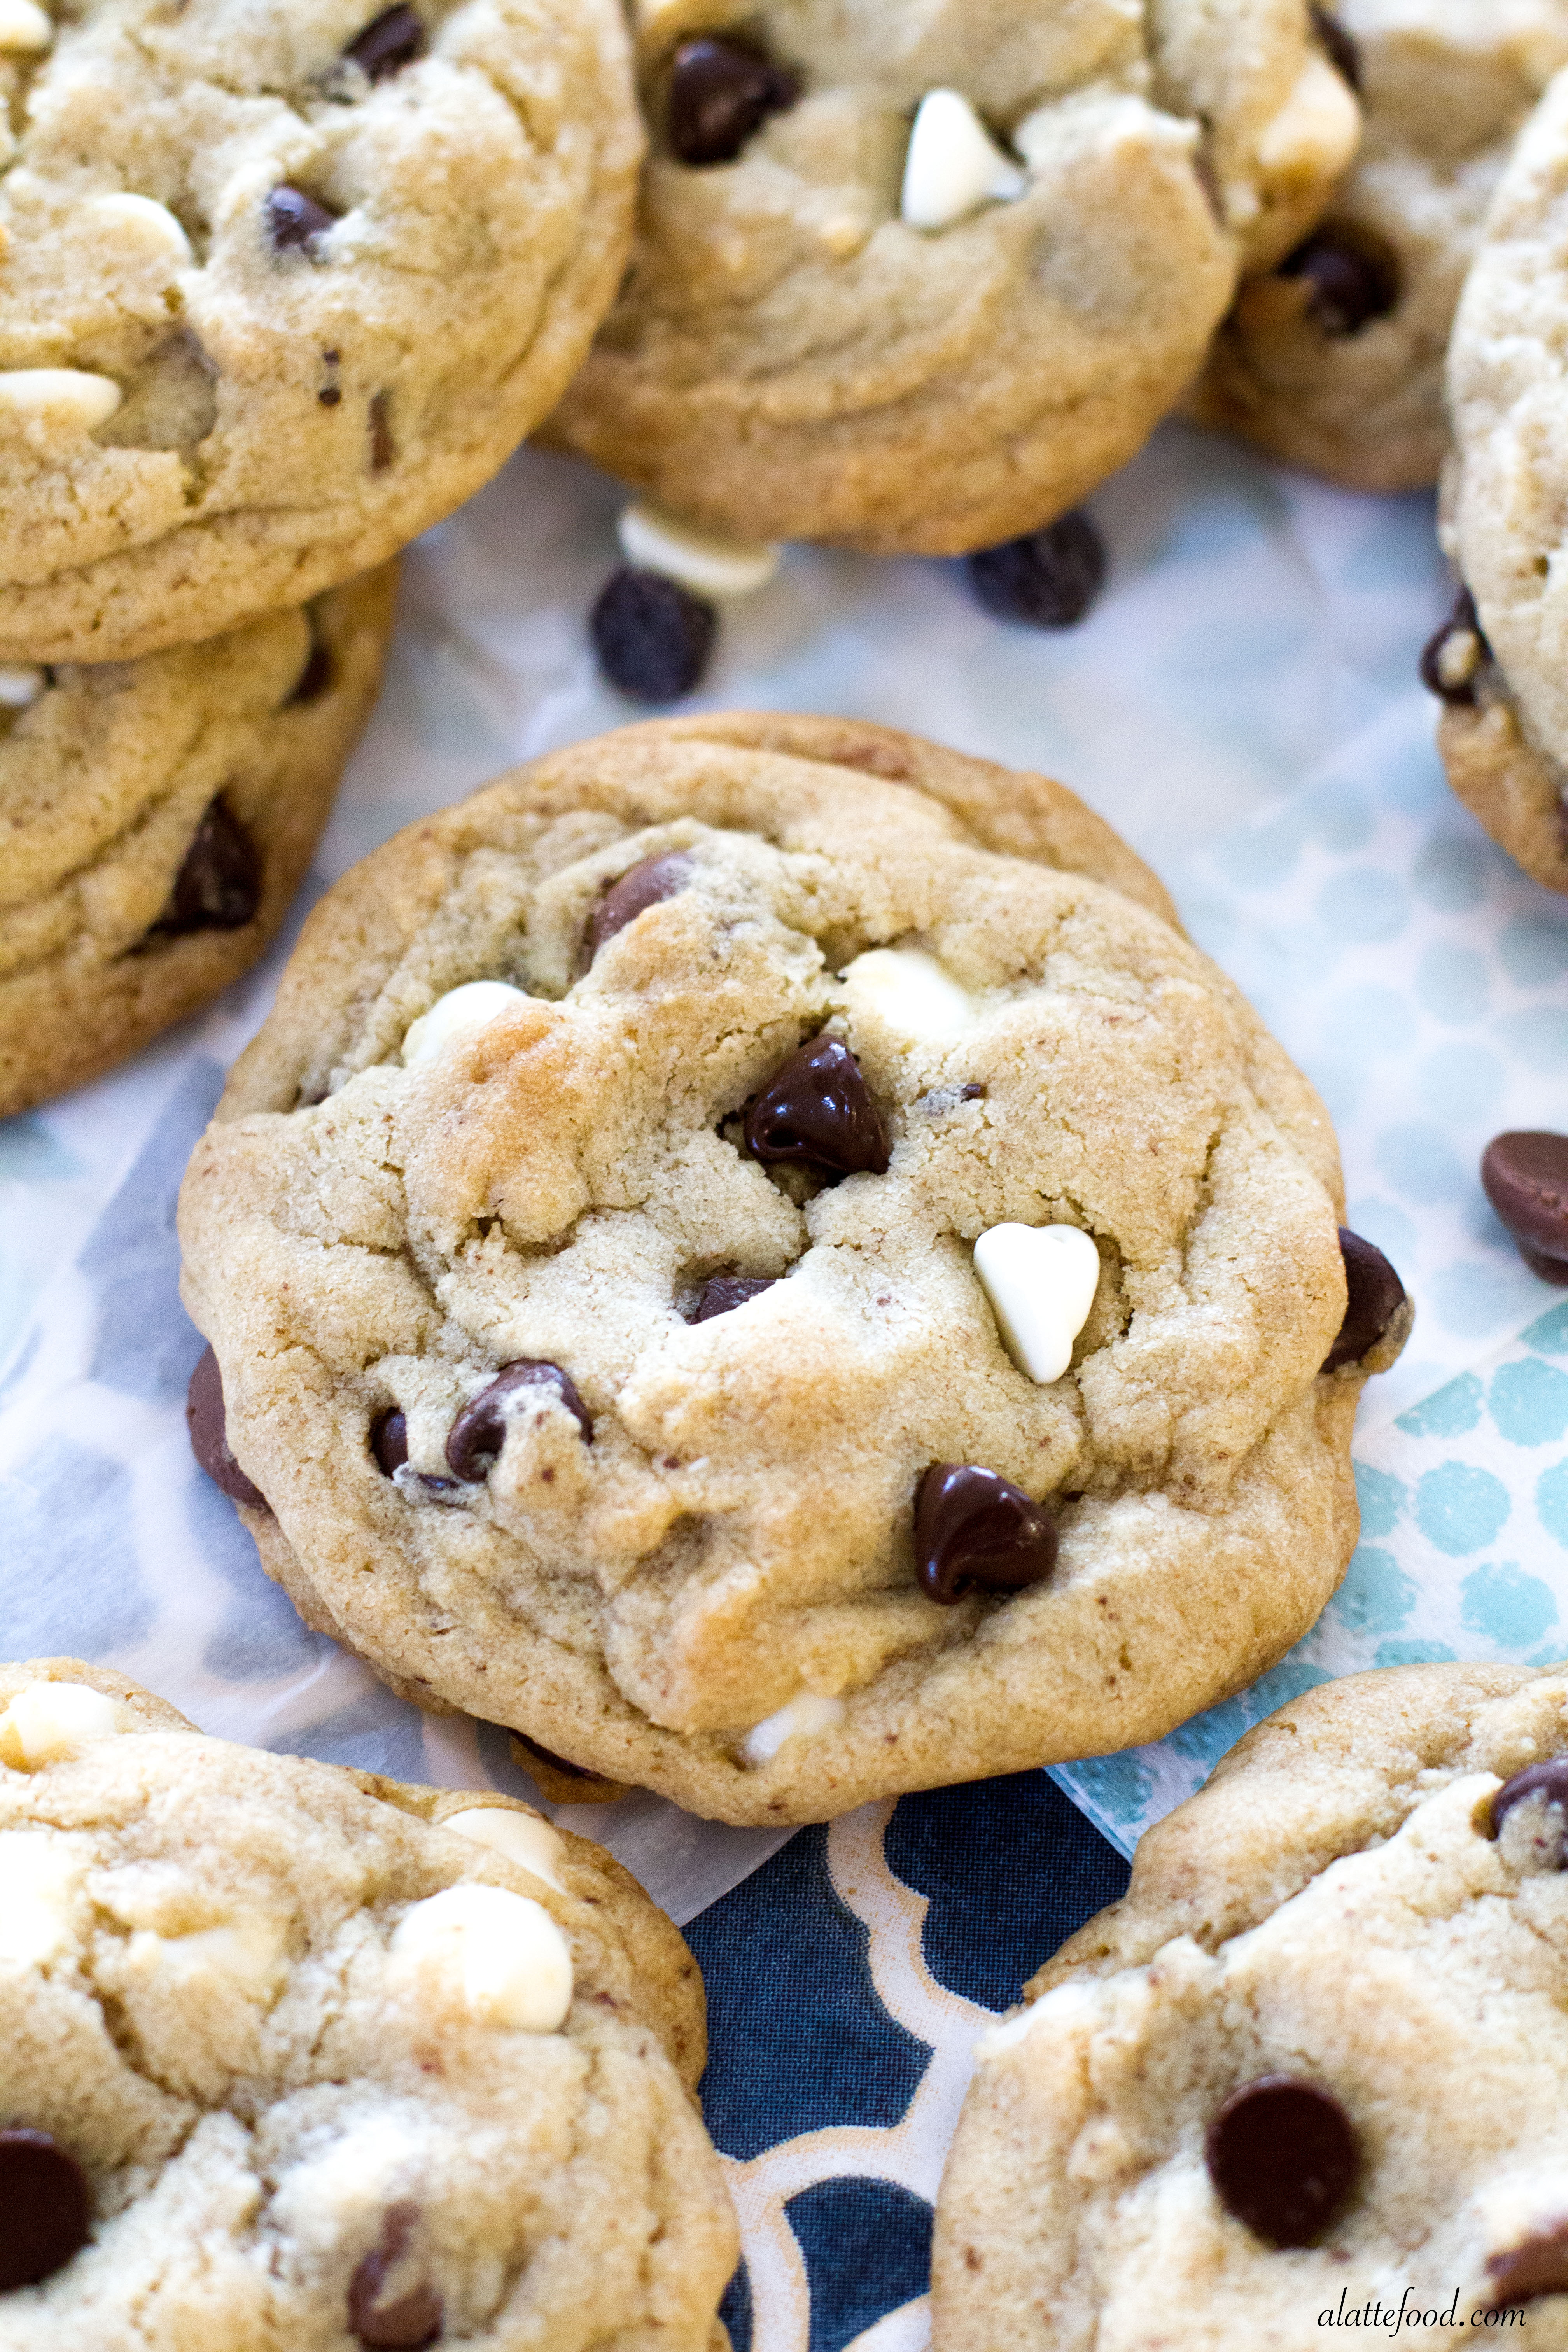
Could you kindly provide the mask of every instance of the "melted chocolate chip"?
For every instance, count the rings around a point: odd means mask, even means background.
[[[1321,1369],[1326,1373],[1349,1363],[1359,1362],[1384,1334],[1405,1298],[1404,1286],[1389,1261],[1373,1244],[1348,1229],[1338,1229],[1347,1286],[1347,1307],[1340,1330]]]
[[[1526,1767],[1508,1780],[1494,1794],[1489,1811],[1490,1836],[1497,1838],[1510,1810],[1531,1798],[1560,1810],[1559,1856],[1556,1868],[1568,1867],[1568,1852],[1562,1852],[1563,1832],[1568,1831],[1568,1758],[1556,1758]]]
[[[408,1462],[407,1427],[405,1415],[400,1409],[393,1408],[383,1412],[372,1423],[369,1433],[370,1449],[384,1475],[390,1479]]]
[[[1338,2213],[1352,2189],[1361,2165],[1355,2129],[1336,2097],[1313,2083],[1273,2074],[1241,2086],[1228,2097],[1208,2126],[1205,2159],[1216,2193],[1227,2210],[1267,2242],[1279,2249],[1311,2245]]]
[[[308,250],[316,240],[334,225],[338,215],[303,191],[287,184],[276,186],[266,199],[265,213],[268,236],[275,251]]]
[[[1280,276],[1305,278],[1309,284],[1307,310],[1325,335],[1336,339],[1352,337],[1371,322],[1393,313],[1403,291],[1400,263],[1391,246],[1361,225],[1331,221],[1315,229],[1279,266]]]
[[[973,552],[966,559],[972,593],[984,608],[1000,618],[1051,629],[1068,628],[1081,620],[1098,597],[1106,577],[1107,559],[1102,541],[1089,516],[1074,510],[1037,531],[1003,544]]]
[[[1362,60],[1358,44],[1337,16],[1314,0],[1309,10],[1313,30],[1330,62],[1352,91],[1359,95],[1363,88]]]
[[[693,871],[690,859],[678,852],[648,858],[632,867],[605,889],[594,909],[587,927],[586,944],[590,961],[605,943],[647,908],[680,893]]]
[[[226,1412],[220,1369],[214,1349],[209,1345],[199,1360],[189,1382],[186,1405],[186,1422],[192,1451],[199,1465],[221,1490],[236,1501],[256,1508],[268,1509],[267,1501],[237,1463],[227,1444]]]
[[[382,390],[373,396],[368,408],[372,471],[378,473],[389,469],[395,460],[396,447],[390,422],[390,394]]]
[[[427,40],[424,24],[412,7],[395,4],[375,17],[344,50],[344,58],[360,68],[373,84],[393,76],[425,54]]]
[[[692,1320],[700,1324],[738,1308],[773,1286],[776,1278],[737,1276],[714,1276],[705,1283]]]
[[[754,47],[731,38],[702,37],[685,41],[674,52],[668,97],[668,132],[671,151],[680,162],[698,167],[733,161],[769,115],[793,108],[802,89],[797,76],[773,64]]]
[[[925,1472],[918,1492],[915,1517],[915,1547],[920,1582],[930,1598],[945,1605],[954,1604],[974,1590],[995,1593],[1019,1591],[1044,1581],[1052,1573],[1058,1552],[1058,1530],[1048,1511],[995,1472],[975,1465],[937,1463]]]
[[[391,2302],[384,2300],[388,2275],[402,2258],[419,2212],[412,2202],[398,2202],[386,2211],[378,2245],[359,2263],[351,2280],[347,2299],[349,2327],[360,2344],[374,2352],[418,2352],[439,2338],[443,2322],[442,2301],[427,2281],[419,2280]]]
[[[89,2190],[81,2167],[46,2133],[26,2128],[0,2129],[0,2292],[8,2292],[41,2282],[65,2266],[88,2241],[90,2215]]]
[[[584,1443],[593,1443],[592,1420],[571,1377],[560,1365],[539,1360],[518,1360],[503,1367],[493,1381],[459,1412],[448,1436],[446,1449],[447,1463],[459,1479],[475,1484],[484,1479],[493,1459],[501,1452],[510,1421],[521,1415],[530,1390],[552,1390],[560,1402],[576,1418]]]
[[[593,607],[589,626],[599,664],[606,679],[627,698],[656,704],[674,700],[694,690],[705,672],[718,630],[715,608],[675,582],[651,571],[624,567],[612,573]]]
[[[168,901],[153,929],[163,935],[184,936],[205,929],[236,930],[253,919],[260,905],[263,880],[261,858],[251,835],[219,798],[213,802],[201,819],[177,874]]]
[[[331,649],[322,639],[312,632],[310,647],[304,665],[287,699],[286,708],[307,705],[321,698],[333,683],[334,667]]]
[[[1547,2294],[1568,2293],[1568,2218],[1532,2235],[1516,2246],[1489,2257],[1486,2268],[1493,2288],[1493,2308],[1521,2305]]]
[[[890,1150],[885,1123],[868,1089],[856,1056],[837,1039],[822,1035],[792,1053],[748,1108],[743,1127],[748,1149],[763,1161],[801,1162],[828,1173],[887,1172]]]
[[[1568,1137],[1547,1131],[1510,1131],[1494,1138],[1487,1146],[1480,1163],[1481,1181],[1488,1198],[1526,1262],[1540,1276],[1558,1286],[1568,1286]]]
[[[1467,587],[1459,588],[1452,612],[1426,645],[1420,656],[1419,675],[1427,690],[1452,707],[1471,707],[1476,701],[1475,681],[1479,669],[1491,656],[1480,626],[1474,597]]]

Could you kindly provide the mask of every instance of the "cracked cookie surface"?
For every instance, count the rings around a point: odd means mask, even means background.
[[[1226,980],[1173,928],[1154,877],[1063,788],[850,721],[736,717],[636,727],[544,760],[396,839],[342,881],[309,923],[271,1019],[242,1061],[187,1173],[180,1208],[186,1303],[217,1352],[235,1457],[271,1507],[246,1512],[266,1563],[302,1609],[409,1694],[508,1723],[560,1757],[732,1821],[822,1818],[882,1791],[947,1782],[1148,1739],[1260,1671],[1313,1620],[1342,1574],[1355,1536],[1347,1439],[1367,1360],[1320,1374],[1346,1313],[1334,1139],[1320,1102]],[[973,1513],[994,1506],[1006,1524],[1007,1586],[972,1589]],[[1088,1236],[1100,1261],[1071,1315],[1057,1316]],[[1060,1267],[1032,1265],[1042,1226],[1068,1228]],[[942,1464],[956,1473],[920,1514],[916,1488]],[[476,1001],[497,1015],[481,1028],[453,1025]]]
[[[210,1739],[124,1677],[65,1659],[0,1668],[0,2004],[7,2057],[0,2099],[0,2166],[31,2160],[49,2198],[0,2213],[0,2336],[10,2352],[141,2352],[184,2344],[258,2352],[309,2346],[331,2352],[458,2340],[490,2352],[584,2352],[667,2342],[680,2352],[722,2352],[715,2308],[735,2259],[734,2220],[691,2094],[705,2056],[701,1980],[680,1936],[606,1853],[492,1791],[443,1791]]]
[[[1390,2311],[1428,2311],[1424,2339],[1568,2344],[1568,1875],[1563,1868],[1563,1798],[1568,1790],[1568,1681],[1563,1670],[1458,1664],[1386,1669],[1321,1686],[1268,1718],[1229,1752],[1203,1790],[1143,1837],[1127,1895],[1075,1935],[1026,1989],[1030,2006],[985,2034],[939,2197],[933,2263],[933,2341],[939,2352],[1149,2352],[1176,2341],[1215,2352],[1263,2344],[1293,2352],[1322,2343],[1325,2320],[1394,2334]],[[1265,2107],[1284,2076],[1320,2121],[1335,2111],[1342,2159],[1316,2213],[1289,2212],[1282,2186],[1310,2206],[1315,2193],[1289,2140],[1261,2138],[1249,2181],[1227,2172],[1225,2141],[1243,2094]]]
[[[0,673],[11,704],[0,713],[0,1117],[57,1095],[109,1069],[172,1023],[202,1006],[257,960],[281,924],[328,816],[341,773],[373,703],[394,618],[395,567],[325,593],[302,611],[276,614],[223,638],[120,664],[70,665]]]
[[[201,637],[309,597],[385,559],[487,480],[560,395],[613,295],[625,258],[640,139],[619,12],[611,0],[426,0],[381,11],[361,0],[259,7],[244,0],[75,0],[41,15],[32,48],[0,24],[0,79],[9,100],[0,211],[0,660],[115,660]]]

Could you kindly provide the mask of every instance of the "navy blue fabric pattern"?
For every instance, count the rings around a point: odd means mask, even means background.
[[[924,2293],[929,2282],[932,2211],[929,2204],[899,2185],[873,2179],[857,2178],[817,2182],[790,2200],[785,2211],[805,2257],[811,2279],[810,2352],[837,2352],[882,2315]]]

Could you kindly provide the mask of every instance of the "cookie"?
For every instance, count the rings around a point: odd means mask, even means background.
[[[1337,1234],[1338,1156],[1322,1106],[1226,981],[1163,919],[1164,892],[1064,789],[853,721],[740,717],[642,725],[543,760],[399,837],[347,877],[320,908],[186,1174],[180,1211],[187,1307],[216,1350],[233,1457],[269,1507],[244,1512],[266,1565],[300,1608],[408,1696],[506,1723],[560,1759],[738,1823],[823,1818],[884,1792],[962,1780],[1152,1738],[1268,1665],[1314,1619],[1343,1571],[1356,1532],[1348,1434],[1364,1373],[1397,1351],[1409,1305],[1378,1253]]]
[[[719,2352],[728,2342],[713,2314],[736,2257],[734,2219],[691,2093],[705,2057],[702,1984],[681,1937],[609,1855],[505,1796],[418,1787],[207,1738],[134,1683],[68,1659],[0,1668],[0,2000],[7,2054],[0,2100],[0,2334],[10,2352],[127,2352],[138,2346],[411,2347],[458,2341],[487,2352],[563,2352],[654,2339],[678,2352]]]
[[[1389,493],[1436,483],[1447,443],[1442,374],[1457,301],[1515,135],[1568,53],[1567,0],[1345,0],[1335,11],[1355,70],[1364,115],[1362,148],[1322,221],[1272,272],[1248,278],[1220,331],[1192,409],[1199,420],[1240,434],[1274,457],[1357,489]]]
[[[485,482],[561,394],[612,298],[626,258],[641,136],[616,0],[424,0],[375,12],[374,0],[292,0],[288,7],[216,0],[89,0],[51,12],[17,1],[0,26],[0,70],[10,121],[0,196],[0,661],[116,661],[215,634],[310,597],[386,559]]]
[[[1558,2348],[1568,2342],[1568,2022],[1561,1993],[1568,1966],[1568,1673],[1458,1664],[1382,1670],[1319,1687],[1258,1725],[1222,1762],[1205,1789],[1143,1837],[1128,1894],[1072,1937],[1026,1990],[1028,2006],[985,2033],[937,2207],[932,2282],[935,2352],[1151,2351],[1167,2345],[1305,2352],[1342,2326],[1444,2343],[1491,2331]]]
[[[1438,740],[1451,783],[1495,839],[1533,877],[1553,889],[1568,889],[1562,795],[1568,772],[1568,674],[1563,650],[1568,622],[1568,570],[1564,567],[1562,519],[1568,485],[1568,362],[1559,318],[1568,308],[1568,72],[1558,76],[1520,137],[1498,191],[1456,318],[1447,379],[1455,444],[1444,477],[1441,529],[1444,543],[1467,592],[1451,623],[1428,649],[1425,675],[1446,703]]]
[[[961,552],[1015,538],[1060,515],[1132,454],[1188,386],[1244,266],[1267,268],[1310,226],[1356,144],[1359,110],[1300,0],[1180,1],[1152,11],[1100,0],[939,0],[912,12],[897,0],[637,0],[638,68],[651,142],[631,268],[610,319],[548,430],[681,516],[745,539],[834,539],[879,551]]]
[[[395,566],[216,640],[118,664],[0,669],[0,1117],[57,1095],[112,1067],[169,1024],[202,1006],[257,960],[281,923],[325,824],[342,771],[372,705],[394,616]]]

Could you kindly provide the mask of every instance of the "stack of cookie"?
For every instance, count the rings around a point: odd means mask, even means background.
[[[319,0],[276,9],[94,1],[59,15],[15,0],[0,18],[0,69],[9,114],[0,222],[0,1115],[100,1072],[246,968],[276,929],[310,859],[342,765],[371,704],[391,624],[395,551],[484,481],[561,394],[614,294],[625,259],[641,140],[614,0],[480,0],[425,10]]]

